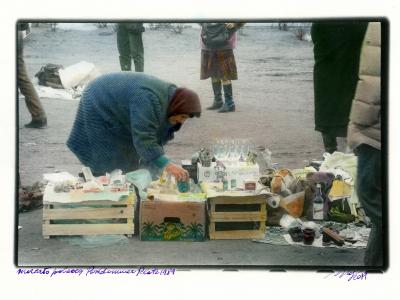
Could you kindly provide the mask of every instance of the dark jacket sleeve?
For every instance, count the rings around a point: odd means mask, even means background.
[[[142,97],[141,101],[136,101],[130,105],[131,132],[134,146],[139,156],[147,163],[153,163],[165,153],[160,143],[159,133],[161,124],[160,121],[160,113],[157,98],[149,93]]]

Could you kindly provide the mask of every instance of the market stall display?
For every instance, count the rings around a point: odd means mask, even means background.
[[[212,150],[203,147],[188,160],[184,160],[191,179],[177,182],[174,177],[164,172],[158,180],[152,181],[149,171],[142,169],[123,175],[119,169],[103,176],[95,178],[87,167],[82,168],[84,179],[79,180],[67,173],[47,174],[48,183],[44,193],[43,222],[43,234],[45,238],[53,235],[132,234],[139,234],[140,240],[151,241],[204,241],[207,237],[212,240],[225,239],[247,239],[264,242],[268,239],[269,231],[276,236],[277,228],[281,228],[281,243],[321,247],[333,246],[340,247],[359,247],[364,245],[360,234],[356,234],[354,224],[363,229],[369,220],[362,218],[362,210],[348,199],[353,199],[354,175],[348,167],[353,158],[346,154],[345,167],[341,168],[341,162],[336,159],[334,168],[319,168],[328,165],[326,161],[313,161],[300,169],[273,168],[271,153],[266,147],[253,148],[240,141],[224,141],[212,146]],[[327,221],[350,225],[346,229],[341,231]],[[337,158],[341,154],[332,154]],[[330,161],[332,157],[325,157]]]

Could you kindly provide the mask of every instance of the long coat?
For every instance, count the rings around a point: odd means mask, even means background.
[[[349,115],[354,94],[358,78],[359,60],[361,46],[368,22],[342,22],[324,21],[312,23],[311,34],[314,45],[314,57],[315,61],[314,70],[314,90],[315,112],[315,130],[323,132],[329,132],[337,136],[345,136],[349,119]]]
[[[381,23],[377,22],[373,22],[369,24],[363,45],[360,62],[360,79],[358,83],[350,115],[350,121],[348,129],[348,144],[353,149],[362,144],[367,144],[379,150],[381,149]]]
[[[141,73],[125,72],[120,72],[103,75],[97,78],[86,87],[81,98],[75,121],[68,140],[67,145],[83,164],[90,167],[95,174],[103,174],[118,168],[125,172],[131,171],[137,168],[139,161],[151,167],[161,167],[167,163],[164,154],[163,146],[169,140],[173,138],[172,128],[167,119],[167,110],[169,102],[177,86],[152,76]]]

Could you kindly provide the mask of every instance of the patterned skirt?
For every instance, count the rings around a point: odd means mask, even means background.
[[[227,50],[201,50],[201,70],[200,79],[206,79],[210,77],[215,79],[226,80],[237,80],[237,69],[234,54],[232,49]]]

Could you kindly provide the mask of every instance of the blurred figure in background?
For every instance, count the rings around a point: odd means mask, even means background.
[[[381,23],[373,22],[368,24],[368,28],[361,53],[359,79],[354,99],[351,110],[350,121],[348,128],[348,143],[357,155],[358,159],[357,172],[357,192],[360,202],[371,222],[371,230],[364,260],[365,266],[383,266],[383,237],[384,235],[382,223],[382,167],[381,163],[382,159],[381,148]]]
[[[30,123],[24,125],[28,128],[33,128],[42,129],[47,127],[47,119],[46,114],[40,101],[37,93],[29,77],[24,60],[23,55],[23,32],[29,28],[29,24],[19,22],[17,25],[17,32],[18,36],[17,47],[17,84],[20,91],[25,97],[25,102],[32,119]]]
[[[202,23],[201,26],[201,70],[200,79],[203,80],[211,77],[212,88],[214,95],[214,100],[212,105],[206,109],[211,110],[217,110],[222,113],[235,111],[235,105],[233,97],[232,84],[231,80],[238,80],[236,63],[233,50],[236,46],[236,31],[244,25],[244,23]],[[223,87],[225,102],[223,101],[222,94]]]
[[[332,153],[338,150],[338,142],[336,137],[346,137],[350,110],[358,78],[359,63],[361,46],[367,26],[367,22],[353,21],[343,21],[339,22],[331,21],[321,21],[312,23],[311,34],[314,45],[314,57],[315,61],[313,77],[314,83],[315,123],[315,130],[321,132],[324,146],[326,152]],[[345,142],[343,138],[342,148],[345,148]],[[339,149],[343,153],[345,149]]]
[[[117,43],[119,54],[120,65],[122,71],[131,71],[132,59],[134,62],[136,72],[144,72],[144,51],[142,38],[142,34],[145,30],[143,23],[136,22],[134,23],[117,23]]]

